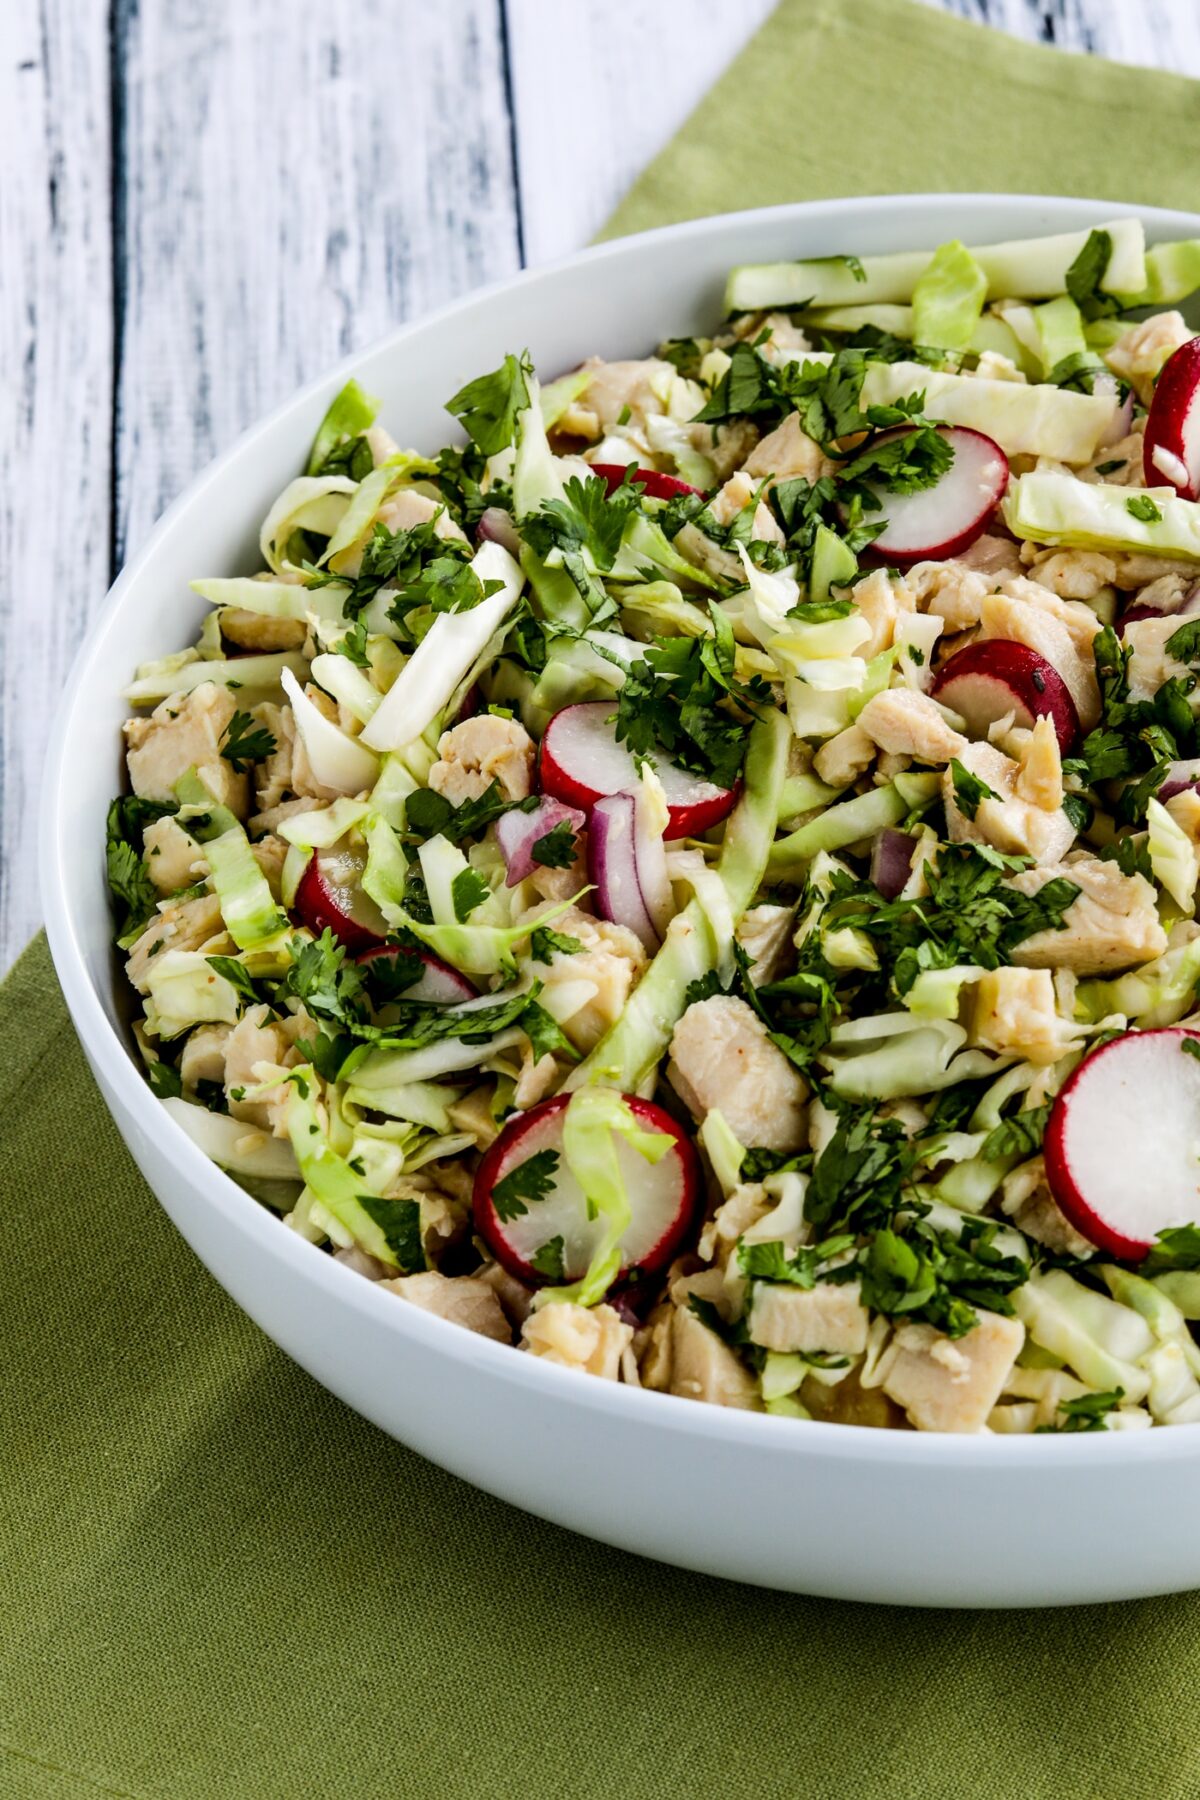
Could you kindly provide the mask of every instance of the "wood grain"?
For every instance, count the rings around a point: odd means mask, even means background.
[[[346,351],[477,283],[569,252],[592,236],[643,165],[663,145],[769,10],[771,0],[442,0],[34,0],[0,0],[0,364],[7,381],[0,436],[0,971],[15,957],[38,921],[35,861],[37,787],[55,699],[74,651],[114,572],[176,492],[246,424]],[[1200,4],[1195,0],[925,0],[1027,38],[1200,76]]]
[[[40,916],[36,876],[39,783],[47,732],[64,676],[109,578],[112,317],[110,291],[108,43],[103,10],[63,0],[5,10],[0,33],[0,127],[4,140],[0,198],[0,363],[5,385],[0,427],[0,968],[6,967],[32,933]]]

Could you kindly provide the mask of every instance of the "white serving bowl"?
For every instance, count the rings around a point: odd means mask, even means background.
[[[1200,235],[1198,216],[1064,199],[988,196],[842,199],[711,218],[612,243],[474,295],[348,361],[243,436],[172,506],[117,581],[73,671],[54,734],[46,781],[42,882],[50,945],[69,1008],[99,1087],[133,1156],[170,1217],[218,1281],[280,1347],[350,1406],[436,1463],[518,1506],[611,1544],[696,1570],[783,1589],[857,1600],[955,1606],[1049,1605],[1139,1596],[1200,1586],[1200,1427],[1071,1436],[955,1438],[796,1422],[716,1408],[584,1377],[483,1339],[386,1295],[290,1232],[207,1159],[155,1101],[134,1061],[118,1001],[103,853],[105,807],[121,785],[121,696],[135,666],[189,641],[203,610],[186,585],[192,577],[254,570],[259,520],[301,461],[330,397],[351,374],[382,399],[381,417],[403,444],[432,449],[449,438],[444,399],[511,350],[528,345],[541,372],[552,376],[588,355],[644,355],[661,337],[713,328],[728,266],[746,261],[930,247],[955,236],[976,244],[1095,225],[1123,212],[1140,212],[1151,239]]]

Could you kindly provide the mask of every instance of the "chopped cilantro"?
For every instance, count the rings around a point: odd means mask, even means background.
[[[1126,501],[1126,510],[1133,517],[1141,522],[1152,523],[1162,522],[1162,514],[1160,508],[1148,494],[1130,496]]]
[[[579,939],[563,934],[558,933],[548,927],[536,926],[531,934],[530,941],[530,954],[533,961],[548,963],[554,954],[577,954],[583,950],[583,944]]]
[[[367,649],[367,629],[364,621],[357,618],[336,645],[337,653],[345,657],[358,667],[366,670],[370,670],[370,661]]]
[[[553,1282],[561,1282],[565,1279],[564,1240],[561,1235],[556,1235],[538,1248],[530,1259],[530,1265],[537,1272]]]
[[[357,1197],[359,1204],[379,1229],[402,1270],[410,1274],[425,1269],[427,1264],[421,1225],[420,1201],[408,1198],[387,1198],[363,1194]]]
[[[520,1015],[520,1025],[529,1037],[535,1062],[547,1054],[559,1054],[573,1062],[579,1060],[579,1054],[554,1017],[535,1000],[530,1000]]]
[[[148,1065],[147,1074],[150,1087],[155,1096],[161,1099],[180,1097],[182,1093],[182,1082],[178,1070],[170,1064],[160,1059],[152,1062]]]
[[[783,1244],[778,1242],[749,1244],[739,1240],[738,1260],[742,1273],[749,1279],[789,1284],[808,1290],[814,1287],[820,1266],[854,1248],[855,1240],[853,1234],[843,1234],[811,1246],[801,1247],[789,1256]]]
[[[950,766],[956,805],[966,818],[973,821],[982,802],[987,799],[998,799],[996,792],[981,778],[971,772],[956,758],[952,758]]]
[[[545,1199],[553,1190],[560,1159],[558,1152],[548,1149],[536,1152],[510,1170],[492,1189],[492,1205],[501,1223],[507,1223],[526,1214],[529,1206]]]
[[[543,867],[562,869],[569,868],[575,860],[577,852],[577,838],[568,819],[563,819],[553,829],[536,840],[531,846],[530,853],[532,861]]]
[[[1155,1244],[1140,1267],[1140,1273],[1147,1277],[1173,1271],[1191,1272],[1200,1268],[1200,1225],[1186,1225],[1159,1231]],[[1182,1040],[1187,1047],[1193,1046],[1196,1040],[1189,1038]]]
[[[488,825],[509,811],[532,811],[539,803],[537,795],[511,802],[505,797],[498,781],[494,779],[481,796],[464,800],[456,806],[436,790],[425,788],[416,790],[405,800],[405,835],[422,840],[440,834],[454,844],[482,835]]]
[[[996,1160],[1010,1156],[1031,1156],[1040,1149],[1050,1111],[1050,1103],[1021,1111],[1003,1120],[987,1134],[979,1154],[986,1160]]]
[[[277,747],[276,740],[272,733],[264,727],[258,726],[249,713],[236,710],[221,740],[221,754],[237,772],[242,772],[253,763],[261,762],[274,753]]]
[[[345,476],[356,482],[361,482],[374,468],[374,459],[370,444],[365,434],[360,434],[345,438],[331,448],[321,464],[312,473],[319,476],[334,475]]]
[[[1110,1413],[1117,1408],[1124,1397],[1124,1390],[1119,1387],[1113,1390],[1083,1395],[1075,1399],[1060,1402],[1058,1412],[1062,1417],[1063,1423],[1036,1427],[1036,1433],[1072,1433],[1108,1430],[1107,1420]]]
[[[241,998],[251,1004],[259,1002],[262,997],[244,964],[235,957],[225,956],[207,956],[206,963],[233,986]]]
[[[1066,272],[1065,283],[1067,292],[1079,307],[1084,318],[1089,321],[1120,312],[1119,304],[1113,296],[1103,293],[1100,286],[1112,256],[1112,235],[1103,229],[1094,229],[1089,234],[1081,250]]]
[[[1107,476],[1126,466],[1128,459],[1120,458],[1118,459],[1109,459],[1102,463],[1095,465],[1095,473],[1102,476]]]
[[[709,610],[714,629],[713,638],[657,638],[630,667],[616,698],[616,736],[639,758],[653,759],[656,752],[663,752],[677,764],[728,789],[738,779],[746,749],[745,710],[770,701],[770,689],[757,677],[745,685],[734,678],[734,643],[731,623],[720,607],[710,601]]]
[[[117,935],[119,940],[130,941],[155,913],[159,895],[148,873],[142,853],[142,834],[147,824],[178,810],[174,804],[164,804],[132,796],[118,796],[109,807],[106,820],[106,869],[108,885],[115,899],[121,903]]]
[[[528,379],[534,373],[527,351],[518,356],[508,354],[499,368],[468,383],[446,403],[446,409],[462,423],[469,436],[486,456],[495,455],[513,443],[516,433],[516,416],[529,405]]]
[[[451,899],[456,919],[461,923],[465,922],[473,911],[489,898],[491,890],[487,882],[473,869],[468,867],[461,870],[451,880]]]

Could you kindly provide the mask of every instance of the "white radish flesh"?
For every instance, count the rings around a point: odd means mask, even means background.
[[[568,804],[587,809],[607,795],[637,790],[640,775],[632,752],[615,738],[612,701],[583,702],[563,708],[551,718],[542,741],[540,760],[541,785],[543,790]],[[655,757],[655,765],[671,815],[665,836],[672,838],[699,834],[719,822],[732,810],[738,790],[726,789],[680,768],[662,757]]]
[[[365,864],[364,858],[348,849],[335,846],[332,850],[313,853],[298,883],[292,906],[292,915],[318,937],[327,928],[353,956],[383,944],[387,931],[387,922],[361,886],[361,878]]]
[[[1067,754],[1080,734],[1077,708],[1063,678],[1049,661],[1023,643],[998,638],[973,642],[949,658],[938,671],[931,690],[934,698],[960,716],[973,737],[985,738],[990,726],[1011,713],[1016,726],[1031,728],[1040,715],[1051,718],[1062,753]]]
[[[1125,1260],[1142,1260],[1164,1229],[1200,1222],[1200,1058],[1183,1047],[1190,1042],[1200,1051],[1200,1034],[1177,1028],[1128,1033],[1109,1042],[1079,1065],[1055,1100],[1044,1139],[1046,1176],[1058,1206],[1073,1226],[1100,1249]]]
[[[934,485],[911,493],[883,493],[881,507],[863,514],[867,523],[886,518],[885,528],[872,544],[873,551],[889,560],[903,563],[951,557],[967,548],[985,529],[1008,486],[1009,466],[1005,454],[992,439],[966,427],[940,426],[937,433],[953,448],[954,460]]]
[[[418,959],[422,966],[420,975],[413,983],[394,996],[400,1003],[413,1002],[425,1004],[457,1004],[477,1000],[477,992],[470,982],[456,970],[429,952],[383,945],[372,948],[356,956],[356,961],[368,967],[400,957]]]
[[[474,1226],[507,1272],[531,1286],[543,1285],[548,1277],[533,1266],[533,1257],[556,1237],[562,1240],[564,1280],[580,1279],[607,1230],[604,1217],[588,1218],[588,1203],[563,1154],[563,1126],[569,1095],[546,1101],[510,1121],[484,1157],[475,1180],[473,1204]],[[652,1273],[665,1267],[686,1237],[696,1211],[700,1185],[696,1153],[689,1139],[670,1116],[653,1104],[627,1094],[625,1100],[641,1129],[669,1135],[676,1146],[652,1165],[618,1133],[613,1135],[614,1152],[634,1214],[619,1245],[623,1272]],[[502,1205],[507,1217],[501,1219],[492,1198],[496,1185],[537,1153],[546,1151],[557,1155],[552,1187],[542,1200],[528,1202],[518,1214]]]

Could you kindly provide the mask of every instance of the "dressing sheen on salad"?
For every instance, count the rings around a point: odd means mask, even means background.
[[[1200,241],[1147,245],[1136,220],[998,246],[738,267],[728,278],[725,323],[631,361],[590,361],[542,386],[518,350],[447,400],[456,441],[432,454],[398,446],[354,381],[332,403],[303,466],[262,521],[258,571],[192,582],[208,610],[194,646],[137,669],[125,732],[129,785],[107,815],[107,868],[148,1082],[176,1124],[292,1231],[402,1302],[592,1376],[780,1417],[929,1431],[1074,1432],[1200,1422],[1200,922],[1200,341],[1175,307],[1200,285]]]

